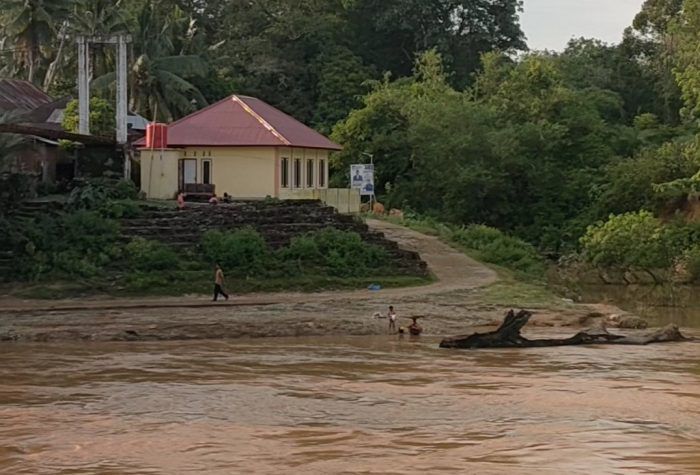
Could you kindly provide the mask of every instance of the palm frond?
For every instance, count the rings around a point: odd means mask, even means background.
[[[177,75],[182,78],[205,77],[209,69],[208,64],[199,55],[183,55],[181,56],[170,56],[160,57],[153,60],[154,65],[157,69],[167,71]]]
[[[111,72],[103,75],[94,79],[91,83],[91,88],[99,92],[106,92],[110,90],[114,86],[116,79],[116,72]]]

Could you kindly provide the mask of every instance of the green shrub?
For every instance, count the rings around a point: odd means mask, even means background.
[[[278,254],[282,262],[296,264],[292,268],[297,272],[325,270],[329,275],[344,277],[370,275],[385,267],[388,261],[388,253],[383,248],[363,242],[361,236],[354,232],[343,231],[332,228],[327,228],[320,231],[310,233],[293,238],[288,247],[282,250]]]
[[[112,200],[137,200],[139,195],[138,190],[131,181],[121,180],[117,181],[104,178],[97,178],[84,181],[78,184],[71,192],[68,198],[67,203],[69,209],[97,209],[103,206]]]
[[[492,243],[496,241],[509,238],[498,229],[482,225],[471,225],[466,227],[455,230],[453,234],[453,239],[466,247],[477,250],[481,250]],[[510,239],[517,241],[514,237]]]
[[[700,281],[700,244],[695,244],[695,245],[685,250],[679,259],[679,262],[685,270],[692,281],[696,282]]]
[[[107,201],[99,210],[100,214],[108,218],[116,219],[131,218],[136,218],[142,215],[143,211],[138,202],[128,199],[116,200]]]
[[[130,266],[134,269],[146,271],[161,270],[175,270],[181,268],[181,263],[178,255],[173,249],[162,243],[157,241],[148,240],[141,238],[137,238],[128,243],[125,249],[126,255]]]
[[[22,173],[0,173],[0,216],[11,210],[24,199],[31,195],[32,185],[32,179],[29,175]]]
[[[99,274],[99,266],[89,258],[77,252],[71,250],[57,253],[52,256],[52,261],[51,266],[53,270],[75,277],[93,277]]]
[[[509,236],[497,229],[482,225],[471,225],[466,227],[453,230],[451,237],[452,240],[467,248],[478,252],[478,258],[488,263],[495,264],[525,274],[535,276],[543,276],[545,269],[545,263],[534,247],[528,243],[515,237]]]
[[[93,211],[80,211],[70,214],[64,215],[59,224],[61,234],[54,237],[55,241],[51,244],[63,248],[69,248],[78,252],[91,253],[103,253],[106,249],[110,248],[117,239],[119,235],[119,226],[115,221],[105,218],[98,213]]]
[[[236,275],[249,277],[263,275],[270,266],[272,259],[272,254],[262,236],[252,228],[246,228],[231,232],[209,231],[204,234],[201,245],[204,255],[212,262],[219,263],[228,272]]]
[[[298,236],[293,238],[288,246],[282,249],[279,254],[283,261],[296,261],[300,263],[319,262],[323,257],[318,245],[313,234],[306,234],[308,235]]]
[[[117,222],[106,218],[96,212],[82,210],[73,213],[54,216],[46,215],[34,220],[7,220],[7,229],[4,235],[5,248],[13,250],[18,261],[23,263],[13,274],[23,278],[37,278],[43,275],[55,272],[72,276],[89,277],[97,274],[100,269],[121,255],[118,243],[119,229]]]
[[[627,269],[641,269],[646,270],[668,268],[682,251],[685,241],[688,237],[682,229],[664,225],[647,210],[634,213],[628,213],[617,216],[613,215],[606,221],[589,227],[586,234],[581,238],[585,256],[593,265],[605,267],[619,267]]]

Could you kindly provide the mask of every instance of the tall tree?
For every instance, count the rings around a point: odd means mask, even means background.
[[[678,123],[680,119],[679,112],[681,104],[680,91],[673,73],[676,51],[676,42],[671,30],[681,14],[683,6],[683,0],[645,0],[640,11],[636,16],[633,22],[632,28],[626,30],[622,47],[634,52],[639,61],[644,64],[647,72],[651,74],[655,84],[656,103],[661,107],[661,117],[667,122]]]
[[[460,89],[471,82],[471,75],[480,67],[480,57],[483,53],[494,50],[509,51],[521,51],[526,49],[525,39],[519,24],[519,13],[522,8],[522,0],[358,0],[349,4],[348,15],[357,45],[357,51],[367,63],[373,65],[380,71],[389,71],[398,76],[410,76],[416,54],[432,49],[441,53],[452,83]]]
[[[700,42],[700,0],[686,0],[683,5],[683,14],[674,23],[672,29],[677,41],[676,64],[675,75],[683,95],[685,105],[684,110],[684,116],[688,119],[696,120],[700,119],[700,51],[697,46]]]
[[[28,81],[35,82],[38,76],[37,72],[42,66],[42,49],[52,45],[57,35],[57,25],[61,25],[69,10],[70,0],[0,0],[0,23],[3,35],[7,37],[14,46],[16,72],[22,71]]]
[[[146,117],[166,121],[171,121],[205,106],[207,102],[198,88],[190,81],[194,78],[206,76],[210,68],[200,54],[184,54],[178,43],[181,39],[179,34],[178,25],[183,21],[189,22],[189,18],[177,8],[171,10],[154,0],[142,5],[132,31],[134,57],[129,76],[130,100],[130,108]],[[93,87],[103,92],[114,85],[115,73],[111,72],[93,80]]]

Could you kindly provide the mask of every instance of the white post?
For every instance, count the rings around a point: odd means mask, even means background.
[[[89,114],[89,106],[90,94],[89,89],[88,66],[89,57],[88,46],[88,42],[84,36],[79,36],[77,41],[78,43],[78,88],[79,110],[79,133],[87,135],[90,133]]]
[[[126,39],[124,35],[118,35],[117,44],[116,86],[117,91],[116,104],[116,140],[118,145],[125,145],[127,141],[128,126],[127,121],[127,105],[128,101],[127,78],[127,56]],[[124,164],[123,168],[124,172],[124,179],[129,181],[131,173],[131,164],[129,154],[124,147]]]
[[[116,102],[116,140],[118,144],[125,144],[127,141],[127,105],[128,101],[127,80],[127,56],[126,39],[124,35],[118,35],[117,52],[116,79],[116,87],[117,93]]]

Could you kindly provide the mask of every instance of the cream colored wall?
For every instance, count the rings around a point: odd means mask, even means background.
[[[140,154],[140,162],[141,190],[145,192],[148,198],[157,199],[173,199],[178,191],[178,160],[180,157],[180,150],[148,151],[143,149]]]
[[[203,161],[211,160],[211,181],[215,186],[217,196],[223,196],[224,191],[234,198],[263,198],[267,196],[280,197],[285,191],[323,189],[328,188],[328,151],[311,149],[260,147],[248,147],[232,148],[191,148],[157,151],[141,150],[141,177],[142,189],[150,199],[173,199],[179,188],[178,159],[197,159],[197,183],[202,183],[203,173]],[[290,158],[289,173],[290,187],[286,189],[281,188],[280,162],[282,157]],[[299,189],[294,187],[294,159],[301,159],[301,180]],[[313,160],[314,166],[313,186],[307,186],[307,160]],[[325,176],[324,185],[320,187],[319,174],[319,160],[325,160]]]
[[[183,150],[182,158],[196,158],[198,162],[198,171],[197,182],[202,183],[202,161],[211,159],[212,167],[212,182],[215,186],[217,195],[222,197],[225,192],[235,198],[263,198],[267,196],[276,196],[275,179],[275,160],[276,152],[274,147],[243,147],[239,148],[187,148]]]

